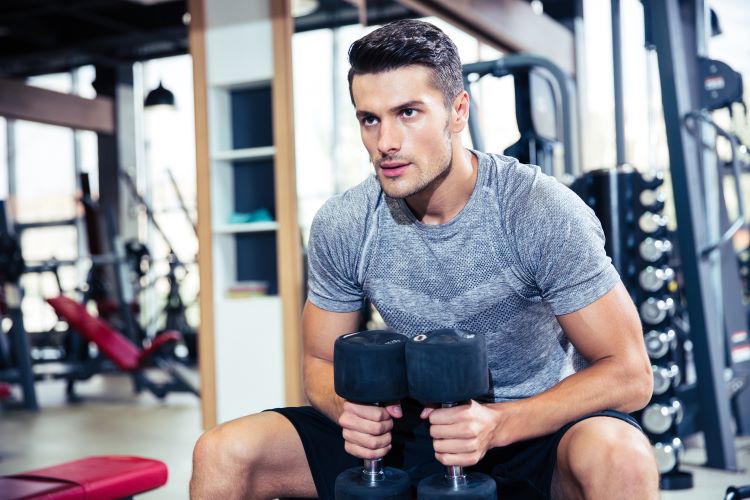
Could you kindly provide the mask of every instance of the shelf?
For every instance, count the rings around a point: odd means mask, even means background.
[[[273,158],[276,152],[276,148],[273,146],[268,146],[264,147],[259,147],[239,149],[219,151],[212,154],[211,159],[215,161],[255,160]]]
[[[266,222],[257,222],[233,224],[223,224],[215,226],[213,232],[216,234],[237,234],[259,232],[263,232],[276,231],[278,228],[278,223],[275,221],[270,221]]]

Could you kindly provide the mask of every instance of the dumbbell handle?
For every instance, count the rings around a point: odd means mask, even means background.
[[[385,476],[384,475],[382,463],[382,457],[375,459],[363,459],[364,463],[362,471],[362,479],[370,483],[383,480]],[[381,403],[372,403],[373,406],[381,407]]]
[[[466,476],[463,470],[463,466],[446,466],[446,472],[445,477],[447,481],[451,483],[451,485],[455,487],[462,486],[466,484]],[[442,408],[450,408],[458,405],[458,403],[442,403]]]
[[[363,479],[369,482],[374,482],[379,481],[384,479],[384,474],[382,464],[382,458],[378,458],[376,459],[364,459],[364,466],[362,471],[362,475]]]

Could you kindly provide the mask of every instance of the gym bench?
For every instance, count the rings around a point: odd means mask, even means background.
[[[180,333],[173,330],[164,332],[154,338],[146,349],[141,349],[126,337],[110,327],[101,319],[93,316],[86,310],[85,306],[66,296],[60,296],[46,300],[56,312],[71,328],[96,345],[102,353],[114,363],[119,369],[132,375],[136,383],[136,388],[145,387],[161,400],[171,391],[188,392],[199,395],[198,391],[178,370],[171,361],[159,355],[160,348],[167,344],[175,342],[181,339]],[[149,379],[145,374],[145,368],[152,363],[171,376],[171,381],[164,383],[157,383]]]
[[[95,456],[17,474],[0,477],[0,497],[7,500],[36,499],[78,500],[131,498],[135,495],[158,488],[167,482],[168,472],[167,466],[162,461],[130,456]]]

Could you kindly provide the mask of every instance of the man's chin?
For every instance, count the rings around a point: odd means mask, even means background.
[[[392,178],[379,175],[375,175],[383,191],[388,197],[396,199],[403,199],[414,193],[410,190],[408,186],[403,185],[404,183]]]

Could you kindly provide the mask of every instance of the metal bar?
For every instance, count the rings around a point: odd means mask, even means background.
[[[699,244],[707,240],[707,220],[700,161],[701,149],[692,134],[683,125],[683,117],[698,107],[697,97],[690,86],[696,82],[697,55],[694,40],[689,40],[684,33],[683,23],[687,23],[686,31],[691,32],[690,22],[693,18],[689,14],[684,22],[678,0],[650,0],[644,3],[652,19],[660,19],[661,27],[652,31],[654,45],[657,52],[662,91],[662,100],[669,152],[680,249],[691,335],[694,345],[701,426],[705,434],[707,466],[736,471],[737,465],[732,431],[728,391],[723,379],[724,359],[721,343],[723,334],[722,313],[712,296],[711,284],[716,278],[720,270],[716,258],[700,259]]]
[[[185,215],[186,219],[193,229],[193,230],[197,238],[198,233],[197,227],[188,209],[178,185],[171,170],[172,169],[167,168],[166,170],[172,186],[178,200],[179,206],[181,210]],[[152,212],[155,216],[155,213],[152,209]]]
[[[615,115],[614,113],[615,127],[616,157],[616,163],[618,166],[626,163],[625,142],[623,82],[622,38],[621,29],[621,11],[620,0],[611,0],[612,49],[613,57],[614,99]]]
[[[79,218],[72,218],[66,219],[45,221],[25,222],[19,222],[15,223],[16,232],[20,233],[25,230],[32,229],[68,226],[75,226],[79,223]]]
[[[565,173],[576,176],[580,173],[581,167],[579,160],[578,142],[574,136],[577,129],[575,114],[577,108],[575,104],[575,91],[572,79],[559,67],[550,60],[535,55],[525,54],[512,54],[493,61],[480,62],[464,65],[463,70],[464,75],[475,73],[481,77],[488,74],[498,77],[509,75],[512,69],[543,68],[548,71],[556,82],[559,92],[564,123],[563,134]]]

